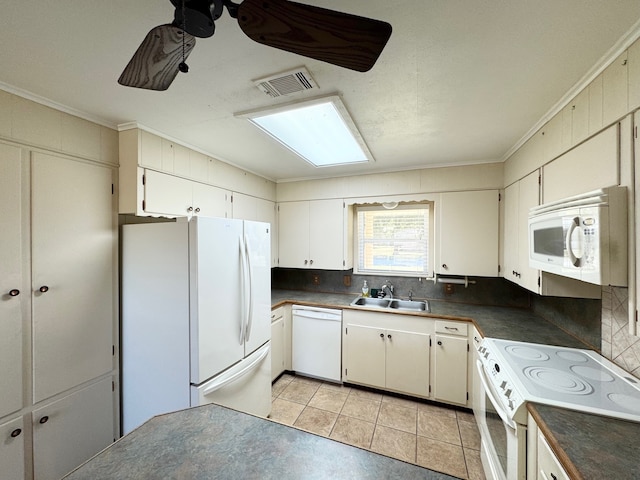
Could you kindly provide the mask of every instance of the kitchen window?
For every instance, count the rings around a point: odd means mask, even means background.
[[[357,274],[374,274],[420,276],[428,277],[432,271],[432,238],[433,224],[432,215],[433,209],[431,203],[400,205],[395,203],[370,206],[356,206],[356,262],[355,269]]]

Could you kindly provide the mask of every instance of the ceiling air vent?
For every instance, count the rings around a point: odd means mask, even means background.
[[[263,92],[273,98],[292,94],[304,91],[318,88],[318,86],[306,68],[302,67],[290,71],[284,72],[260,79],[254,80],[254,84]]]

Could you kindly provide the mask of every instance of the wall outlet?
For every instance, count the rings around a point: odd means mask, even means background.
[[[349,275],[344,275],[343,278],[343,283],[345,287],[350,287],[351,285],[351,276]]]
[[[450,283],[445,283],[444,286],[444,293],[448,295],[450,295],[454,293],[454,285]]]
[[[320,278],[318,274],[313,274],[312,277],[312,281],[313,285],[319,285],[320,283]]]

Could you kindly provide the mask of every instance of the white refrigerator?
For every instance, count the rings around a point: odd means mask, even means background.
[[[122,226],[122,297],[121,301],[122,431],[126,434],[155,415],[208,403],[215,403],[266,418],[271,409],[270,296],[270,224],[221,218],[194,217],[173,222],[126,225]]]

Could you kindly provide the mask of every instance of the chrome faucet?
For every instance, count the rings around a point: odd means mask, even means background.
[[[381,288],[382,293],[383,291],[384,296],[390,296],[388,297],[392,299],[394,298],[393,293],[393,285],[388,281],[386,281],[384,285]]]

